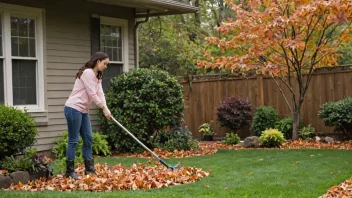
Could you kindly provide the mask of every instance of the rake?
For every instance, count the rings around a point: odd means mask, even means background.
[[[166,167],[173,170],[178,169],[180,168],[176,166],[171,166],[169,165],[157,155],[147,147],[139,140],[130,132],[121,124],[113,117],[111,115],[111,119],[126,132],[135,140],[145,149],[151,153],[156,159]]]

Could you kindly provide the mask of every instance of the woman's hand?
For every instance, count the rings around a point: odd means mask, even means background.
[[[107,119],[111,119],[111,113],[109,109],[108,110],[107,106],[104,106],[103,108],[103,112],[105,116]]]

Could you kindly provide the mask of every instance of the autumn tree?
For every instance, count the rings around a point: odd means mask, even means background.
[[[255,70],[259,73],[272,76],[284,97],[293,118],[293,139],[297,139],[298,135],[300,112],[305,95],[310,83],[314,69],[323,66],[335,66],[339,55],[336,50],[340,43],[349,39],[349,32],[351,32],[352,10],[352,4],[350,0],[258,0],[248,0],[246,9],[240,4],[236,4],[229,0],[228,3],[234,11],[236,17],[221,24],[218,30],[222,34],[222,38],[214,37],[207,38],[210,44],[218,45],[224,55],[216,56],[209,52],[205,53],[205,59],[197,61],[200,68],[231,68],[232,71],[242,71]],[[283,90],[285,86],[288,91],[292,102],[290,103],[288,98]],[[294,87],[298,87],[298,91],[294,91]],[[229,55],[228,51],[232,51]]]

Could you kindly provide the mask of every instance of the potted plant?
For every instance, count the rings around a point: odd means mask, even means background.
[[[46,182],[52,175],[53,177],[53,170],[51,166],[48,164],[52,161],[51,160],[43,155],[34,155],[32,158],[32,167],[30,173],[30,180],[32,181],[36,179],[45,178]]]
[[[213,130],[213,129],[209,123],[205,123],[199,126],[199,134],[200,132],[203,136],[203,140],[208,141],[212,141],[213,139],[213,135],[215,134]]]

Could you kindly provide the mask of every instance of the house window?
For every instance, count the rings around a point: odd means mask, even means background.
[[[21,108],[25,107],[30,111],[39,111],[44,110],[44,85],[43,62],[43,38],[42,15],[42,10],[40,9],[30,8],[0,3],[0,11],[1,15],[0,26],[0,77],[0,84],[1,88],[0,93],[0,103]]]
[[[110,60],[109,64],[107,68],[104,72],[103,83],[102,82],[104,91],[108,90],[110,80],[123,72],[129,71],[128,70],[128,25],[127,20],[115,19],[116,18],[101,17],[100,26],[100,50],[108,54]]]

